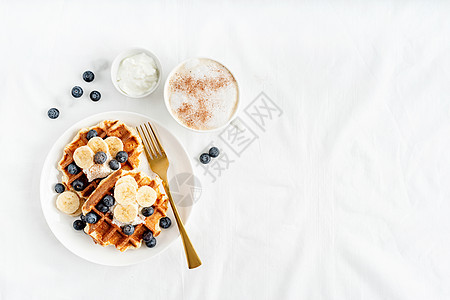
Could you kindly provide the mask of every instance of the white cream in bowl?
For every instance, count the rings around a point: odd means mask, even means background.
[[[155,88],[159,81],[160,71],[157,64],[153,58],[145,53],[141,52],[130,56],[123,59],[117,69],[116,84],[123,93],[132,97],[138,97],[146,94]]]

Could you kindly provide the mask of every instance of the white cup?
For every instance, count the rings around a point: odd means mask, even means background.
[[[197,132],[212,132],[221,130],[228,126],[230,122],[234,120],[238,113],[240,105],[240,101],[239,88],[237,80],[233,73],[221,63],[215,60],[208,58],[198,57],[200,58],[191,58],[184,61],[177,65],[169,74],[165,82],[164,89],[164,97],[165,105],[170,115],[176,120],[178,124],[190,130]],[[174,75],[178,69],[188,62],[194,59],[206,59],[214,61],[218,63],[228,70],[234,78],[236,82],[237,94],[236,107],[234,112],[227,122],[223,125],[219,127],[211,129],[203,130],[195,129],[188,126],[181,122],[178,118],[173,112],[169,100],[170,96],[169,89],[169,83],[171,79]]]

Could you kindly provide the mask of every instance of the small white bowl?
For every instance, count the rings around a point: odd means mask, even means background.
[[[149,95],[156,90],[160,83],[162,76],[162,71],[161,64],[158,58],[155,54],[150,51],[143,48],[131,48],[119,54],[114,60],[111,66],[111,79],[113,84],[118,91],[122,94],[128,97],[133,98],[141,98],[145,97]],[[140,53],[144,53],[153,58],[156,64],[159,73],[158,80],[154,87],[149,90],[143,94],[137,96],[128,94],[121,89],[118,84],[117,79],[117,75],[119,67],[121,63],[124,59],[129,57]]]
[[[165,82],[164,89],[164,99],[165,105],[169,113],[176,121],[179,124],[185,128],[195,132],[213,132],[221,130],[228,126],[236,117],[239,111],[240,105],[240,94],[239,85],[236,77],[225,65],[218,61],[210,58],[200,57],[190,58],[185,60],[180,63],[174,68],[172,70],[169,74]],[[237,92],[237,100],[236,107],[234,112],[227,122],[223,125],[214,129],[202,130],[195,129],[187,126],[178,119],[176,115],[172,111],[169,101],[169,84],[170,80],[178,69],[183,65],[189,61],[194,59],[206,59],[214,61],[220,64],[227,69],[234,78],[236,82]]]

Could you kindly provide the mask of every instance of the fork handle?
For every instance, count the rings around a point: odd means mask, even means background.
[[[182,240],[188,264],[188,269],[192,269],[200,266],[202,263],[193,246],[186,231],[183,223],[180,216],[177,208],[172,198],[167,182],[164,179],[163,183],[171,206],[174,213],[175,217],[178,227]]]

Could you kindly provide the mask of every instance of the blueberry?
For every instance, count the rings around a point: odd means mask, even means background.
[[[118,170],[120,168],[120,164],[116,159],[115,161],[114,159],[110,161],[109,164],[110,168],[113,170]]]
[[[80,220],[85,222],[86,220],[86,219],[85,215],[81,214],[80,216]]]
[[[96,130],[92,129],[93,130],[89,130],[86,136],[87,139],[89,140],[94,137],[98,136],[98,134]]]
[[[106,207],[110,207],[114,205],[115,201],[114,197],[110,195],[107,195],[103,197],[102,202]]]
[[[220,152],[218,148],[217,147],[214,147],[210,148],[209,152],[209,156],[210,156],[214,158],[219,156]]]
[[[106,162],[107,158],[107,156],[105,152],[100,151],[98,152],[94,155],[94,162],[97,164],[102,164]]]
[[[153,233],[150,231],[148,231],[144,233],[143,236],[143,240],[147,242],[148,241],[150,241],[153,237]]]
[[[142,212],[142,214],[146,217],[147,217],[151,216],[154,212],[154,210],[153,206],[149,207],[144,207],[141,212]]]
[[[170,227],[171,223],[171,221],[169,217],[164,217],[160,219],[160,227],[164,229],[166,229]]]
[[[72,184],[73,188],[77,191],[82,191],[85,187],[85,185],[83,181],[79,179],[76,179]]]
[[[86,214],[85,219],[87,223],[91,224],[95,224],[99,220],[99,216],[94,212],[90,212]]]
[[[55,192],[60,193],[64,192],[65,190],[65,186],[63,184],[59,183],[57,183],[54,188]]]
[[[133,225],[128,224],[128,225],[123,226],[122,229],[124,233],[124,234],[128,235],[132,235],[133,234],[135,229]]]
[[[211,158],[209,154],[208,153],[205,153],[201,154],[199,158],[200,162],[204,164],[208,164],[210,162]]]
[[[145,241],[146,246],[150,248],[152,248],[156,246],[156,239],[154,237],[149,241]]]
[[[87,82],[91,82],[93,81],[95,77],[93,72],[91,71],[85,71],[83,74],[83,80]]]
[[[96,207],[100,212],[105,213],[110,209],[105,205],[102,203],[98,203]]]
[[[59,110],[55,108],[51,108],[47,111],[49,112],[47,113],[49,118],[54,119],[58,118],[59,114]]]
[[[77,86],[75,86],[73,87],[71,92],[73,97],[78,98],[82,96],[83,95],[83,91],[81,87]]]
[[[86,225],[86,223],[84,221],[80,220],[75,220],[73,223],[73,228],[76,230],[83,230]]]
[[[101,97],[101,96],[100,92],[96,91],[92,91],[90,94],[90,99],[95,102],[99,101]]]
[[[123,151],[119,151],[116,155],[116,160],[120,163],[124,163],[128,160],[128,156],[127,152]]]
[[[70,174],[74,175],[79,173],[80,171],[80,169],[78,167],[75,163],[72,163],[68,165],[67,169],[69,173]]]

